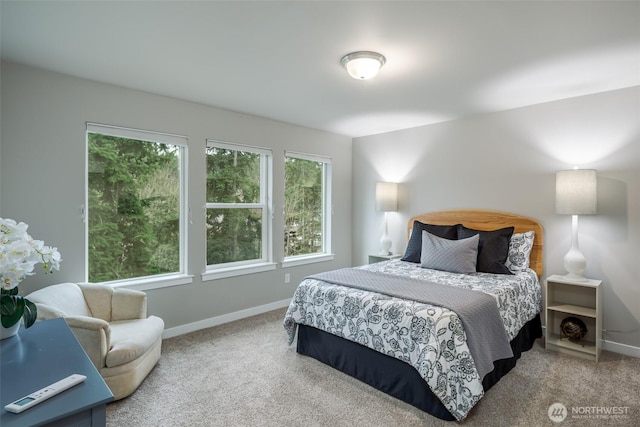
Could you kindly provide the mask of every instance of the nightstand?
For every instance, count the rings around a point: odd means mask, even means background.
[[[551,275],[546,280],[545,315],[546,319],[545,340],[545,348],[558,351],[598,362],[601,351],[602,331],[602,313],[601,280],[586,279],[582,281],[568,278],[560,275]],[[582,341],[572,341],[561,334],[560,327],[562,320],[571,316],[577,317],[585,323],[588,332]]]
[[[368,258],[368,263],[371,264],[375,263],[394,259],[398,259],[402,257],[402,254],[394,254],[390,255],[369,255]]]

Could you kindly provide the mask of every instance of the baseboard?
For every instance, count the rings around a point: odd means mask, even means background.
[[[640,358],[640,347],[631,346],[629,345],[603,339],[602,344],[602,349],[616,353],[638,358]],[[545,331],[546,326],[542,326],[543,332],[543,336],[545,336],[544,329]]]
[[[640,358],[640,347],[636,347],[607,340],[603,340],[603,349],[609,351],[633,357]]]
[[[162,335],[165,339],[207,328],[216,326],[249,317],[257,315],[278,309],[287,307],[292,299],[287,299],[255,307],[206,319],[167,329],[165,329]]]
[[[278,309],[287,307],[291,300],[286,299],[271,303],[207,319],[167,329],[163,333],[163,338],[169,338],[234,321],[264,313]],[[640,358],[640,347],[636,347],[607,340],[603,340],[603,349],[609,351],[633,357]]]

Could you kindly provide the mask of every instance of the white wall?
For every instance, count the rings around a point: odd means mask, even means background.
[[[351,265],[351,139],[346,137],[110,85],[89,81],[3,61],[1,68],[0,215],[28,223],[30,235],[60,249],[63,259],[61,270],[53,275],[38,274],[25,280],[20,286],[21,293],[27,293],[52,283],[84,281],[85,261],[84,226],[80,210],[85,198],[85,122],[93,122],[184,135],[189,137],[189,198],[193,215],[189,233],[189,272],[195,276],[192,284],[148,291],[150,313],[163,317],[168,329],[274,303],[290,299],[297,284],[305,276],[314,272]],[[204,282],[199,279],[205,265],[204,190],[205,169],[204,146],[207,138],[271,148],[274,154],[274,207],[283,206],[284,180],[284,150],[312,153],[331,157],[333,174],[333,250],[336,256],[334,261],[284,269],[279,266],[275,271]],[[282,261],[284,235],[283,217],[277,214],[274,225],[274,255],[276,261]],[[284,284],[284,273],[291,273],[291,283]]]
[[[606,348],[640,355],[640,86],[565,100],[385,134],[355,139],[353,143],[354,226],[353,257],[354,264],[366,262],[368,253],[378,253],[384,215],[374,209],[374,187],[377,180],[401,182],[399,212],[389,214],[389,225],[395,253],[405,250],[407,220],[420,212],[457,208],[481,208],[511,212],[535,218],[542,222],[545,232],[545,274],[564,274],[563,257],[570,247],[571,218],[555,213],[555,171],[577,166],[598,169],[598,215],[580,217],[579,244],[588,261],[586,276],[603,280],[604,329],[627,332],[605,332]]]

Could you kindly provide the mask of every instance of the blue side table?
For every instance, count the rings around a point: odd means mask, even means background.
[[[106,426],[106,404],[113,400],[113,395],[66,323],[63,318],[38,322],[28,329],[21,326],[18,335],[0,341],[0,425],[4,427],[61,426]],[[19,414],[10,413],[3,409],[5,405],[68,376],[75,373],[84,375],[88,378],[83,382]]]

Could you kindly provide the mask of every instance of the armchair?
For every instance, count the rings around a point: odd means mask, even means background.
[[[144,292],[101,285],[65,283],[46,287],[30,294],[26,297],[37,306],[38,320],[63,317],[114,395],[114,401],[123,398],[134,392],[158,362],[161,352],[162,333],[164,329],[164,321],[156,316],[147,316],[147,298]]]

